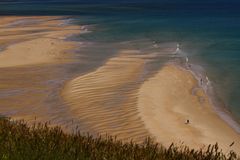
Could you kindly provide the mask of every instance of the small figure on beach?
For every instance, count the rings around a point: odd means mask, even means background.
[[[190,122],[188,118],[185,123],[185,124],[189,124]]]
[[[206,75],[207,86],[209,84],[209,80],[207,76]]]
[[[180,44],[178,42],[176,52],[179,52],[180,50]]]
[[[233,146],[235,142],[234,141],[228,146],[231,147]]]
[[[84,31],[88,31],[88,30],[85,26],[81,26],[81,30]]]
[[[85,26],[81,26],[81,30],[85,30]]]
[[[153,46],[154,48],[158,48],[158,45],[156,41],[153,41]]]
[[[186,66],[190,69],[191,68],[191,64],[187,63],[189,62],[189,60],[187,56],[185,59]]]
[[[202,78],[200,79],[201,85],[203,85],[203,79]]]
[[[189,60],[187,56],[186,58],[186,63],[187,65]]]

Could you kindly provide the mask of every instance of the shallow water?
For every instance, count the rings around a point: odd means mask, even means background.
[[[240,109],[239,104],[240,90],[240,56],[239,52],[240,48],[240,33],[238,29],[240,26],[239,20],[240,20],[239,14],[217,15],[184,15],[185,16],[170,15],[156,12],[156,13],[152,15],[147,12],[141,11],[144,13],[135,13],[127,17],[126,13],[122,15],[106,16],[96,16],[88,17],[89,24],[94,26],[95,28],[94,32],[78,37],[78,40],[85,41],[92,41],[111,44],[112,42],[119,43],[127,43],[126,48],[136,48],[145,51],[147,54],[154,50],[158,53],[157,45],[161,45],[163,43],[181,43],[182,57],[188,57],[189,62],[203,67],[203,68],[213,85],[218,100],[222,102],[221,105],[229,109],[236,117],[240,118]],[[86,23],[86,21],[82,21],[80,17],[79,22]]]

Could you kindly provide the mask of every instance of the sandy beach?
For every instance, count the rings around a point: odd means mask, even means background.
[[[74,119],[82,132],[89,132],[92,134],[108,134],[116,136],[120,139],[128,141],[143,142],[147,136],[153,137],[159,142],[167,147],[173,142],[179,145],[183,144],[195,148],[200,148],[217,142],[224,152],[228,152],[233,150],[240,154],[240,135],[218,116],[214,110],[208,96],[206,95],[196,79],[191,72],[173,64],[169,64],[160,69],[154,76],[143,82],[144,69],[147,57],[153,59],[163,53],[169,54],[174,48],[166,47],[169,49],[156,52],[156,54],[140,54],[138,50],[121,50],[116,56],[109,59],[101,66],[94,70],[85,74],[72,77],[68,80],[64,79],[65,73],[70,72],[73,68],[64,70],[64,66],[49,67],[46,65],[57,64],[64,64],[70,61],[74,61],[73,50],[79,47],[77,42],[69,41],[65,40],[69,35],[81,33],[81,27],[76,25],[64,24],[64,17],[45,16],[37,17],[33,16],[31,17],[1,17],[0,26],[0,114],[10,116],[15,119],[23,119],[27,121],[34,121],[36,116],[41,123],[50,120],[56,120],[54,125],[72,125],[72,119]],[[189,120],[188,124],[185,123]],[[230,148],[233,141],[234,143]]]
[[[214,144],[217,142],[224,152],[228,152],[233,150],[240,154],[240,135],[237,133],[224,121],[214,112],[213,107],[209,100],[209,99],[199,85],[197,81],[190,71],[171,65],[165,65],[155,76],[151,78],[142,85],[139,91],[138,104],[139,114],[143,121],[145,126],[156,139],[159,142],[168,147],[173,142],[177,144],[182,144],[195,148],[201,148],[209,144]],[[234,142],[234,146],[230,147],[229,146],[232,142]],[[189,120],[190,124],[186,124],[187,120]]]
[[[210,144],[218,143],[221,149],[226,153],[233,150],[239,154],[240,142],[240,135],[223,120],[218,115],[214,110],[209,98],[202,88],[197,80],[191,72],[173,64],[169,64],[160,69],[154,76],[146,80],[142,84],[138,83],[135,88],[128,84],[136,83],[140,76],[143,72],[144,62],[140,55],[136,57],[138,51],[125,51],[119,54],[115,57],[111,58],[101,67],[94,71],[76,78],[71,81],[67,82],[62,92],[62,96],[68,105],[74,117],[78,118],[82,122],[82,126],[81,130],[95,133],[115,135],[121,139],[128,140],[132,139],[138,142],[142,142],[147,136],[154,137],[156,141],[167,147],[172,143],[179,145],[186,145],[196,149],[205,148]],[[118,98],[124,94],[119,92],[125,90],[125,97]],[[190,124],[185,124],[188,119]],[[230,148],[233,141],[234,143]]]
[[[63,20],[59,19],[62,17],[55,17],[47,16],[45,17],[4,17],[0,24],[0,44],[4,47],[0,54],[0,67],[8,67],[28,65],[32,65],[48,63],[59,62],[63,62],[67,60],[67,57],[71,55],[68,51],[75,48],[76,44],[74,42],[66,41],[63,39],[69,35],[76,34],[80,33],[80,26],[67,25],[63,25]],[[13,23],[20,20],[23,22]],[[27,20],[28,23],[24,22]]]

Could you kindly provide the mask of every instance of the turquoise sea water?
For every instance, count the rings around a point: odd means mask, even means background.
[[[73,37],[71,37],[82,42],[89,42],[99,44],[94,48],[88,49],[88,53],[99,51],[98,52],[99,57],[108,57],[114,54],[118,47],[122,49],[138,49],[146,51],[147,49],[152,48],[154,44],[161,46],[161,44],[171,43],[175,44],[179,43],[184,54],[183,57],[188,57],[190,63],[201,66],[211,82],[215,92],[216,99],[233,114],[236,119],[240,120],[240,3],[235,1],[226,1],[222,0],[209,2],[205,1],[198,2],[182,1],[175,1],[169,2],[165,1],[152,3],[123,3],[119,4],[113,3],[97,3],[93,2],[90,4],[76,2],[52,2],[48,1],[36,2],[30,1],[22,3],[22,1],[0,2],[0,15],[68,15],[68,22],[86,26],[91,32]]]

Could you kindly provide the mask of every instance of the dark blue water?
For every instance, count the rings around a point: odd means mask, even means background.
[[[218,100],[231,111],[234,116],[240,119],[240,2],[233,0],[229,1],[225,0],[203,1],[176,0],[170,2],[166,0],[158,1],[122,1],[120,4],[112,1],[83,1],[71,0],[73,1],[55,0],[36,1],[28,0],[6,0],[0,2],[0,15],[68,15],[72,19],[71,23],[75,23],[88,26],[92,32],[75,37],[78,41],[94,42],[111,46],[115,46],[115,44],[129,42],[128,47],[143,49],[148,48],[152,42],[159,44],[166,43],[180,43],[182,51],[188,56],[191,63],[199,65],[203,67],[213,86]]]

